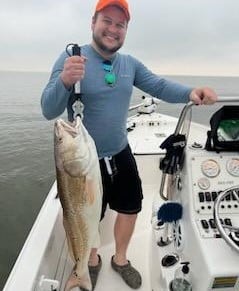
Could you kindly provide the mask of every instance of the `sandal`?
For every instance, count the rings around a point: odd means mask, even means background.
[[[142,283],[142,279],[140,273],[131,265],[130,261],[125,265],[121,266],[116,264],[113,259],[114,256],[112,256],[111,263],[112,268],[120,275],[127,285],[133,289],[139,289]]]

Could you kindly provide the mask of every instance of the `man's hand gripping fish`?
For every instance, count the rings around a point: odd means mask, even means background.
[[[102,184],[98,158],[95,145],[93,140],[83,125],[79,116],[73,126],[60,119],[55,122],[54,138],[55,146],[55,156],[57,183],[58,193],[63,210],[63,222],[67,238],[69,250],[75,263],[73,271],[66,283],[65,291],[67,291],[77,286],[85,289],[91,291],[92,287],[89,275],[88,266],[88,261],[91,249],[99,247],[99,225],[102,201]]]

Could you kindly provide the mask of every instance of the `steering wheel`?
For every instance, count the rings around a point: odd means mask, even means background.
[[[221,236],[226,242],[227,244],[239,253],[239,227],[235,227],[231,225],[226,225],[221,218],[219,213],[220,205],[222,201],[226,196],[231,195],[234,197],[234,201],[238,203],[239,205],[239,185],[238,185],[227,189],[219,194],[216,199],[214,205],[213,212],[214,220],[216,224],[218,230]]]

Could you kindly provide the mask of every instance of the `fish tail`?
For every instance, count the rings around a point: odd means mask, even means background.
[[[89,272],[86,273],[79,278],[74,270],[69,277],[65,285],[64,291],[69,291],[76,287],[84,288],[84,290],[91,291],[92,291],[92,286],[89,274]]]

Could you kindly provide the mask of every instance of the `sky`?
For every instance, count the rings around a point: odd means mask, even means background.
[[[239,23],[238,13],[239,9],[239,1],[235,0],[128,0],[130,6],[131,18],[125,43],[120,51],[136,57],[157,74],[223,76],[239,76],[239,35],[238,31]],[[41,72],[50,72],[55,61],[68,44],[73,42],[82,45],[91,42],[91,19],[94,11],[96,0],[0,0],[0,70],[32,71]]]

